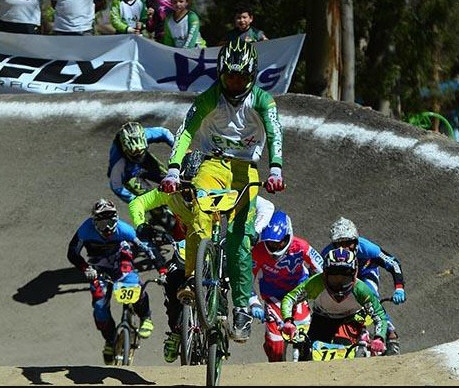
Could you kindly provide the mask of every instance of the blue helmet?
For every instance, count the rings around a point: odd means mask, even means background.
[[[277,258],[282,257],[287,251],[293,240],[293,230],[290,217],[284,211],[275,211],[272,216],[267,226],[263,230],[260,237],[260,241],[264,243],[266,248],[270,254]]]

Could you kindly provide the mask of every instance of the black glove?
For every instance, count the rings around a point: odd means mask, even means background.
[[[139,225],[136,230],[137,237],[142,240],[147,240],[151,239],[154,235],[154,231],[152,226],[148,223],[143,223]]]

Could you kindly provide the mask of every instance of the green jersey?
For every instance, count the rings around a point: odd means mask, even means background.
[[[288,293],[282,300],[281,310],[283,319],[291,318],[294,305],[306,300],[313,300],[312,309],[313,313],[317,313],[332,319],[340,319],[353,316],[359,311],[364,308],[374,321],[375,331],[375,335],[386,338],[387,326],[388,323],[386,314],[378,298],[366,284],[358,278],[352,291],[344,300],[339,303],[332,298],[325,287],[324,273],[320,273],[311,277]]]
[[[240,105],[234,106],[228,102],[222,93],[220,84],[216,83],[196,98],[177,133],[169,162],[169,167],[180,167],[183,158],[192,141],[196,141],[200,150],[205,154],[211,156],[219,156],[257,163],[261,157],[266,142],[268,149],[270,166],[282,167],[282,152],[283,130],[278,118],[278,114],[276,102],[270,94],[255,85],[250,93]]]

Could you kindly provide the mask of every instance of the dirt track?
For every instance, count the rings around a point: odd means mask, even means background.
[[[175,131],[182,116],[170,113],[171,104],[189,104],[190,95],[151,93],[133,93],[93,94],[0,96],[0,169],[2,206],[0,210],[0,251],[3,267],[1,304],[4,310],[0,317],[2,350],[0,357],[0,366],[40,367],[70,365],[78,375],[78,366],[91,366],[94,370],[103,365],[101,354],[103,342],[92,321],[89,292],[83,278],[66,259],[67,244],[77,227],[88,214],[91,204],[100,196],[112,196],[106,177],[109,145],[118,126],[128,118],[141,120],[145,125],[163,125]],[[402,340],[402,353],[408,353],[459,338],[457,295],[459,291],[458,272],[458,224],[456,199],[459,180],[458,168],[447,170],[418,157],[424,146],[436,145],[433,157],[446,153],[452,162],[459,159],[459,146],[441,135],[423,132],[404,124],[389,120],[374,112],[348,105],[300,95],[285,95],[277,98],[286,130],[284,151],[285,163],[284,169],[288,190],[269,199],[292,215],[295,233],[306,238],[319,250],[326,244],[329,224],[341,214],[353,219],[360,231],[400,258],[407,282],[407,302],[402,306],[391,306],[390,311]],[[153,338],[144,343],[136,356],[136,366],[165,366],[162,356],[162,343],[166,326],[160,288],[150,288],[155,325]],[[325,126],[350,123],[382,133],[393,133],[417,144],[408,150],[392,146],[387,147],[381,139],[358,143],[353,135],[331,136],[328,140],[319,133]],[[261,346],[263,334],[261,324],[255,324],[252,337],[246,346],[232,344],[232,355],[227,364],[236,365],[266,362]],[[298,116],[318,119],[317,130],[299,131],[293,119]],[[16,371],[1,369],[0,384],[15,384]],[[391,291],[391,278],[383,271],[383,290]],[[166,384],[202,384],[203,380],[186,379]],[[154,149],[165,160],[168,154],[167,146],[160,145]],[[127,217],[127,208],[118,200],[122,216]],[[273,381],[276,369],[266,368],[273,371],[273,378],[265,376],[261,382]],[[146,104],[155,104],[147,113],[142,107]],[[100,107],[88,112],[93,103],[101,103]],[[182,375],[177,369],[171,369],[173,377]],[[267,171],[265,162],[260,169],[263,175]],[[65,103],[65,109],[55,116],[61,105]],[[231,379],[221,384],[238,384]],[[74,115],[79,105],[82,113]]]

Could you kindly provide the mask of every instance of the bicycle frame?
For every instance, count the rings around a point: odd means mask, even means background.
[[[223,270],[225,254],[224,240],[222,236],[223,226],[223,216],[228,214],[236,208],[240,200],[251,186],[262,186],[264,182],[249,182],[240,192],[236,190],[214,190],[209,192],[207,196],[197,198],[193,186],[191,190],[194,206],[198,206],[201,211],[212,216],[212,226],[210,238],[201,240],[197,254],[195,272],[195,289],[197,310],[200,323],[205,332],[205,336],[207,347],[207,385],[218,385],[221,374],[222,361],[229,357],[229,330],[225,320],[216,319],[220,311],[228,307],[223,305],[224,295],[229,289],[229,281],[225,279]]]
[[[140,321],[134,311],[134,305],[143,293],[148,283],[153,282],[159,283],[159,279],[150,279],[146,281],[141,285],[135,285],[131,287],[120,285],[120,289],[113,289],[118,282],[111,279],[108,275],[104,275],[103,279],[112,285],[110,292],[114,293],[118,303],[122,304],[122,312],[120,320],[116,327],[116,331],[114,343],[115,350],[114,364],[118,366],[121,365],[132,365],[135,350],[140,347],[140,337],[138,333],[139,325]]]

